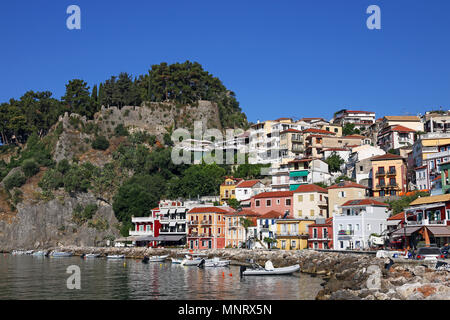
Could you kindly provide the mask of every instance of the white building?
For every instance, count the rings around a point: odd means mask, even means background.
[[[275,240],[276,236],[276,219],[282,218],[283,214],[276,211],[271,211],[257,217],[257,224],[256,231],[258,240],[255,244],[254,248],[267,248],[276,247],[276,242],[271,245],[263,240],[267,238]]]
[[[359,200],[352,200],[348,201],[341,206],[342,210],[342,214],[335,214],[333,220],[333,244],[335,250],[366,249],[370,248],[369,240],[370,234],[380,234],[387,229],[387,219],[389,216],[388,205],[378,201],[370,199],[361,199]]]
[[[357,129],[363,130],[369,128],[375,121],[375,112],[363,111],[348,110],[344,109],[336,112],[332,121],[335,124],[339,124],[343,126],[348,123],[354,124]]]
[[[404,126],[398,125],[394,125],[385,128],[379,133],[377,139],[377,143],[383,150],[387,151],[391,149],[398,149],[402,147],[408,146],[412,146],[415,141],[415,135],[416,131]]]
[[[236,185],[235,190],[235,195],[237,200],[240,201],[247,201],[252,197],[258,194],[263,192],[268,191],[264,184],[261,181],[257,180],[243,180]]]
[[[345,164],[345,168],[344,171],[348,177],[350,177],[356,180],[356,182],[361,184],[364,181],[368,181],[370,173],[372,166],[370,159],[372,157],[380,155],[384,155],[386,153],[381,148],[368,145],[361,145],[363,146],[354,147],[351,152],[349,156],[348,160]]]

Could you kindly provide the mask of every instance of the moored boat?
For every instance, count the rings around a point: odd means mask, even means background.
[[[37,252],[33,252],[32,255],[35,256],[44,256],[48,253],[45,251],[35,251]]]
[[[247,269],[247,267],[241,266],[240,271],[241,276],[252,276],[283,275],[287,275],[291,274],[300,270],[300,265],[296,264],[296,265],[286,267],[278,268],[274,268],[271,262],[272,261],[267,261],[264,267],[254,264],[252,265],[251,269]]]
[[[204,260],[204,262],[203,266],[206,267],[224,267],[229,266],[230,262],[230,260],[220,260],[220,258],[214,257],[216,258],[208,259]]]
[[[100,257],[100,254],[98,253],[96,254],[92,253],[90,254],[86,254],[82,257],[87,258],[96,258]]]
[[[181,265],[186,266],[197,266],[205,260],[201,257],[203,255],[199,254],[187,254],[186,256],[185,254],[185,259],[182,260]]]
[[[110,259],[123,259],[126,257],[123,255],[109,255],[105,258]]]
[[[51,254],[52,257],[71,257],[73,254],[70,252],[63,252],[53,251]]]

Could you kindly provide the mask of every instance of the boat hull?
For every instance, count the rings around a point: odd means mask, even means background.
[[[107,256],[107,259],[116,260],[120,259],[124,259],[126,257],[123,255],[110,255],[112,256]]]
[[[242,272],[242,275],[247,276],[260,276],[281,275],[286,275],[291,274],[300,270],[300,266],[299,265],[296,265],[287,267],[279,268],[275,268],[272,270],[260,269],[256,269],[246,270]]]

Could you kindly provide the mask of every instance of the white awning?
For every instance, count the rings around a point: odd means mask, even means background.
[[[445,203],[433,203],[435,204],[430,204],[415,206],[406,208],[405,211],[406,212],[413,212],[418,210],[419,211],[435,208],[445,206]]]
[[[170,222],[169,225],[169,227],[175,227],[176,226],[176,222]]]
[[[160,211],[161,215],[163,215],[167,214],[168,210],[169,209],[161,209]]]
[[[174,213],[176,213],[176,209],[169,209],[169,214]]]
[[[176,212],[179,213],[184,213],[188,210],[185,208],[181,208],[183,209],[176,209]]]

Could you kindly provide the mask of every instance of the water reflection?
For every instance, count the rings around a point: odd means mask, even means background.
[[[79,257],[53,258],[3,255],[0,258],[0,299],[149,299],[153,300],[166,299],[220,300],[227,299],[274,299],[278,300],[297,299],[314,299],[320,288],[321,279],[301,274],[296,274],[291,276],[251,277],[240,278],[239,268],[234,266],[222,268],[200,268],[169,263],[152,263],[144,264],[137,260],[80,259]],[[66,279],[71,275],[66,273],[66,268],[71,265],[78,265],[81,270],[81,290],[67,290],[66,285]]]

